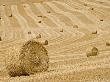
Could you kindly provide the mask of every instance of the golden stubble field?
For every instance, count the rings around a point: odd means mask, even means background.
[[[21,1],[13,0],[0,0],[0,36],[2,40],[1,42],[0,40],[0,82],[110,82],[110,45],[107,44],[107,42],[110,42],[110,0],[45,0],[47,1],[39,0],[19,0]],[[41,34],[41,38],[37,40],[41,42],[42,42],[47,39],[49,44],[44,46],[48,51],[49,59],[49,67],[48,71],[28,76],[12,77],[7,76],[3,70],[5,69],[5,63],[8,58],[8,54],[10,53],[14,53],[12,47],[18,48],[20,44],[21,44],[26,41],[34,38],[39,35],[40,34]],[[99,52],[100,53],[96,56],[87,57],[86,55],[87,51],[91,46],[94,46],[98,48]],[[32,32],[29,35],[28,32]]]

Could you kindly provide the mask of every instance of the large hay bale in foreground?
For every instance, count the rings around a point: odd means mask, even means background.
[[[99,52],[97,48],[95,47],[89,47],[86,52],[87,57],[93,56],[97,56]]]
[[[46,71],[47,70],[49,66],[48,61],[49,63],[48,53],[44,46],[38,42],[37,42],[33,40],[29,40],[31,41],[27,41],[21,48],[22,49],[15,49],[15,52],[13,53],[18,52],[15,56],[14,59],[14,63],[13,61],[9,61],[9,62],[6,67],[7,70],[9,75],[14,77],[15,76],[27,75],[34,74],[38,72]]]

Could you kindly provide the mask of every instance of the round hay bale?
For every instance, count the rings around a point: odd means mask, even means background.
[[[7,70],[9,75],[13,77],[16,76],[28,75],[37,73],[38,72],[46,71],[48,69],[49,65],[48,63],[49,63],[48,53],[46,49],[44,48],[42,44],[33,40],[30,40],[28,41],[18,48],[14,47],[16,48],[14,49],[13,50],[14,53],[12,53],[12,56],[15,52],[16,54],[14,57],[13,55],[10,61],[7,62],[9,62],[6,67],[6,71]]]
[[[86,53],[87,57],[93,56],[97,56],[99,52],[97,48],[95,47],[91,47],[87,49]]]
[[[84,2],[84,6],[87,6],[86,2],[85,4]]]
[[[45,40],[46,41],[42,44],[47,45],[48,45],[48,40]]]
[[[94,10],[94,8],[90,8],[90,10]]]
[[[38,23],[42,23],[42,21],[38,21]]]
[[[0,41],[2,41],[2,38],[0,36]]]
[[[10,14],[9,17],[12,17],[12,14]]]
[[[78,25],[73,25],[73,28],[78,28]]]
[[[40,33],[37,37],[36,35],[36,39],[37,39],[41,38],[41,34]]]
[[[100,19],[100,21],[103,21],[103,19]]]
[[[60,32],[63,32],[63,29],[61,29]]]
[[[108,41],[107,43],[106,41],[106,46],[110,46],[110,41]]]
[[[97,30],[95,31],[93,31],[92,34],[97,34],[98,33]]]
[[[31,31],[29,31],[28,34],[31,34]]]

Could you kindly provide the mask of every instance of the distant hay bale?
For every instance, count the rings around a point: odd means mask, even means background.
[[[41,38],[41,34],[40,33],[37,37],[36,35],[36,39],[37,39]]]
[[[44,45],[48,45],[48,40],[45,40]]]
[[[63,29],[61,29],[60,32],[63,32]]]
[[[106,46],[110,46],[110,41],[108,41],[107,43],[106,41]]]
[[[94,8],[90,8],[90,10],[94,10]]]
[[[38,17],[44,17],[40,15],[39,15]]]
[[[0,36],[0,41],[2,41],[2,38]]]
[[[12,17],[12,14],[10,14],[9,17]]]
[[[43,21],[38,21],[38,23],[41,23]]]
[[[95,47],[91,47],[87,49],[86,53],[87,57],[93,56],[97,56],[99,52],[97,48]]]
[[[47,13],[52,13],[49,11],[47,11]]]
[[[13,56],[13,60],[12,57],[10,61],[9,60],[6,66],[6,70],[7,70],[9,75],[12,77],[26,75],[34,74],[38,72],[42,72],[48,70],[49,64],[48,64],[49,62],[48,53],[44,46],[38,42],[37,42],[33,40],[30,40],[28,41],[18,48],[17,50],[16,46],[14,50],[13,48],[13,54],[12,52],[11,56],[14,55],[16,56]]]
[[[23,7],[26,7],[26,5],[23,5]]]
[[[86,2],[85,4],[84,2],[84,6],[87,6]]]
[[[73,28],[78,28],[78,25],[73,25]]]
[[[103,19],[100,19],[100,21],[103,21]]]
[[[31,34],[31,31],[29,31],[28,34]]]
[[[5,4],[2,5],[5,6]]]
[[[93,32],[91,33],[93,34],[97,34],[97,30]]]

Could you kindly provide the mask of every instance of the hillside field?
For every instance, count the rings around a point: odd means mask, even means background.
[[[17,0],[0,0],[0,36],[2,40],[1,42],[0,40],[0,82],[110,82],[110,46],[106,46],[106,42],[110,41],[110,0]],[[40,33],[42,37],[37,41],[43,42],[41,41],[48,40],[49,44],[44,46],[48,51],[49,59],[49,67],[48,71],[28,76],[12,77],[7,76],[2,73],[2,71],[5,67],[5,61],[7,60],[8,54],[13,52],[12,47],[21,44],[26,41],[34,38],[39,35]],[[87,49],[92,46],[94,46],[98,48],[99,52],[100,53],[96,56],[87,57],[86,55]],[[29,35],[28,32],[32,32]]]

